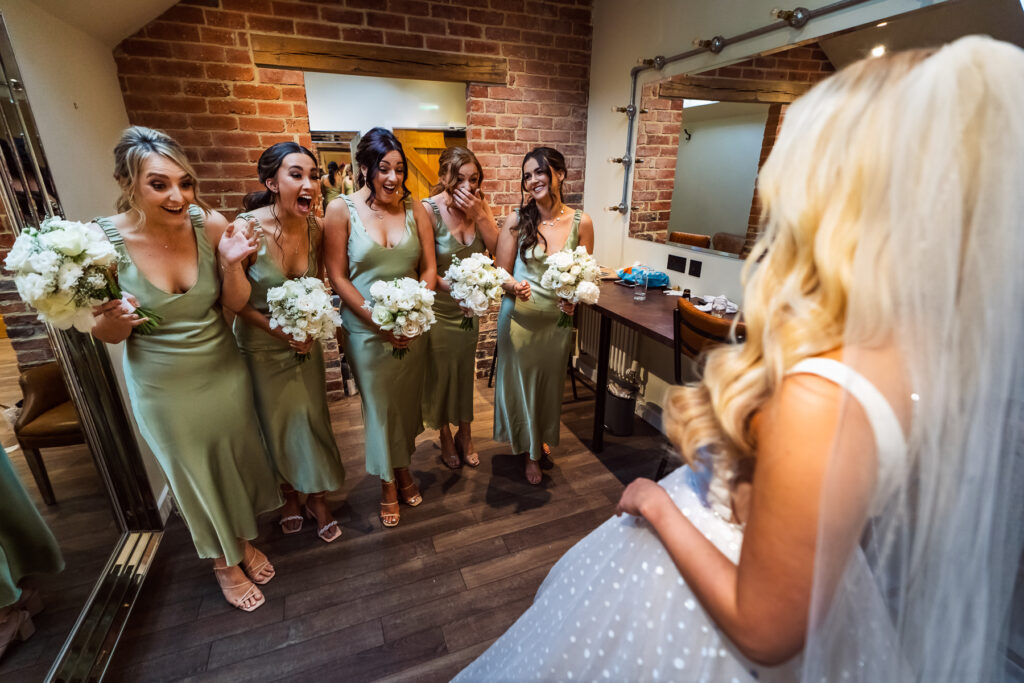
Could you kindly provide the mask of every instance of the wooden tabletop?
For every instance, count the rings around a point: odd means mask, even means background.
[[[614,284],[610,281],[601,281],[600,286],[601,294],[598,303],[591,306],[598,312],[669,346],[673,346],[673,311],[680,297],[665,295],[661,289],[649,289],[645,302],[634,302],[632,288]]]

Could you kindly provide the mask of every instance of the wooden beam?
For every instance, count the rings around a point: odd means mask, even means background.
[[[658,97],[676,99],[697,99],[733,102],[768,103],[790,103],[810,89],[811,84],[787,81],[691,76],[675,77],[660,84],[658,90]]]
[[[255,65],[262,67],[380,77],[501,84],[507,85],[508,61],[504,58],[446,53],[425,50],[354,44],[346,42],[264,34],[249,34]]]

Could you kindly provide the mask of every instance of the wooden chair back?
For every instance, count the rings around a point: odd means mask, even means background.
[[[690,358],[696,360],[707,350],[717,345],[734,342],[731,336],[732,320],[728,318],[719,318],[699,310],[688,300],[680,298],[674,311],[674,341],[675,383],[682,384],[682,368],[681,357],[685,355]],[[742,342],[745,338],[745,326],[743,322],[737,322],[735,342]]]

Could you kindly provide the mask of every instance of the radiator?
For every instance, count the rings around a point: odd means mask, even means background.
[[[627,327],[613,320],[611,326],[609,365],[609,377],[622,377],[635,365],[638,340],[638,332]],[[578,317],[578,356],[576,360],[577,368],[582,372],[589,373],[592,369],[596,369],[596,360],[598,356],[599,344],[600,315],[587,306],[580,306]]]

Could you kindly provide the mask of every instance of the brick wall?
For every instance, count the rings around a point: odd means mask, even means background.
[[[537,145],[555,146],[565,154],[569,168],[566,202],[579,206],[582,199],[591,36],[591,0],[347,0],[336,2],[281,0],[183,0],[115,48],[115,56],[130,122],[163,129],[182,143],[196,166],[203,196],[230,217],[239,210],[243,194],[259,187],[255,177],[255,162],[264,147],[289,139],[310,146],[304,82],[301,72],[256,68],[249,49],[249,32],[275,33],[381,46],[410,47],[442,52],[506,57],[509,63],[506,85],[467,84],[468,143],[485,168],[484,189],[499,216],[507,215],[520,202],[519,181],[522,155]],[[493,357],[494,325],[484,325],[478,357],[478,372],[485,373]],[[341,392],[341,377],[336,359],[328,365],[328,388],[333,397]]]
[[[645,161],[637,166],[634,176],[629,234],[633,237],[663,243],[667,241],[667,236],[680,135],[684,120],[682,100],[655,97],[661,83],[670,82],[679,76],[644,85],[640,105],[650,111],[641,115],[638,127],[637,156]],[[706,77],[779,80],[813,83],[830,76],[834,68],[816,42],[698,74]],[[772,105],[769,109],[759,166],[771,151],[786,105]],[[759,231],[760,205],[754,190],[743,255],[747,254]]]

